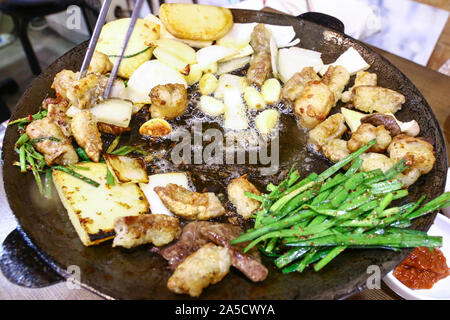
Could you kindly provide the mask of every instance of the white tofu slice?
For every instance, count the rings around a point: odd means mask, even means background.
[[[103,163],[99,163],[89,162],[87,163],[80,163],[76,166],[84,167],[90,170],[73,170],[99,183],[99,187],[95,187],[67,173],[53,169],[53,181],[60,198],[64,206],[68,212],[69,217],[83,244],[87,246],[98,244],[114,237],[114,220],[119,217],[140,215],[148,212],[149,204],[144,193],[136,184],[132,183],[116,184],[112,186],[107,185],[106,172],[108,167]]]
[[[149,182],[145,184],[146,183],[140,183],[139,185],[147,198],[149,202],[151,212],[155,214],[163,214],[171,216],[175,216],[171,212],[163,203],[159,197],[154,190],[155,187],[160,186],[165,186],[170,183],[176,184],[181,186],[187,189],[191,189],[189,185],[187,174],[184,172],[174,172],[172,173],[168,173],[156,174],[149,176]]]

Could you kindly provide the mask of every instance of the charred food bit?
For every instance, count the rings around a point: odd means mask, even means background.
[[[164,187],[155,187],[154,190],[168,209],[178,216],[182,217],[189,220],[207,220],[221,216],[225,214],[225,210],[220,201],[214,193],[199,193],[191,191],[181,186],[174,184],[169,184]]]
[[[165,215],[155,214],[144,214],[146,215],[120,217],[115,220],[114,227],[116,235],[113,242],[113,247],[118,246],[129,248],[148,243],[152,243],[156,246],[161,246],[169,243],[180,236],[182,231],[177,218]]]

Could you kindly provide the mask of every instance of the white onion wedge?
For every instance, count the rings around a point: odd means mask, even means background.
[[[222,62],[224,62],[239,58],[246,57],[251,55],[255,52],[254,51],[251,45],[248,45],[243,48],[239,50],[239,52],[235,55],[220,60],[219,63]]]
[[[276,78],[278,78],[278,48],[275,40],[273,36],[273,34],[270,39],[270,45],[271,63],[273,76]]]
[[[225,107],[224,122],[224,126],[226,129],[237,130],[243,130],[247,129],[249,125],[248,120],[246,114],[246,109],[241,96],[241,92],[238,88],[232,87],[226,87],[224,90],[224,101]]]
[[[187,88],[187,83],[184,77],[175,69],[157,60],[151,60],[144,63],[133,73],[128,82],[128,86],[127,88],[135,98],[138,97],[145,101],[134,101],[138,99],[129,98],[135,103],[150,103],[149,92],[150,94],[151,89],[157,85],[173,84],[177,83],[182,84]]]
[[[219,75],[226,74],[241,68],[245,66],[249,63],[251,59],[250,56],[244,56],[246,57],[242,57],[226,61],[218,64],[218,69],[216,74]]]
[[[367,70],[370,66],[358,52],[352,47],[350,47],[342,54],[337,58],[335,62],[334,62],[329,65],[324,65],[320,72],[321,75],[325,74],[325,73],[330,65],[336,66],[340,65],[346,68],[350,75],[353,75],[360,71]]]
[[[203,69],[216,62],[222,59],[236,55],[239,51],[225,47],[217,45],[207,47],[203,48],[197,51],[197,62]]]
[[[153,44],[167,52],[175,56],[180,60],[184,61],[187,64],[197,64],[196,55],[196,51],[191,47],[185,43],[174,39],[160,39],[154,41]]]
[[[154,49],[153,54],[158,60],[164,63],[180,72],[181,74],[186,76],[189,75],[190,69],[190,65],[185,62],[185,61],[178,58],[178,56],[174,55],[162,47],[158,47]]]

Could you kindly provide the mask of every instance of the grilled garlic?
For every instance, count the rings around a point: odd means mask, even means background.
[[[258,129],[261,134],[266,135],[270,133],[272,129],[274,129],[277,125],[279,118],[279,113],[277,110],[273,109],[269,109],[263,111],[259,114],[256,116],[255,121],[256,128]]]
[[[189,75],[185,76],[184,77],[188,85],[190,86],[198,82],[201,78],[203,74],[203,72],[199,64],[192,64],[194,65],[190,65],[190,70]]]
[[[260,110],[258,109],[263,109],[266,107],[266,103],[262,95],[256,88],[250,86],[246,86],[244,90],[244,99],[247,105],[250,109],[255,109]]]
[[[225,106],[223,102],[213,97],[207,95],[203,95],[200,99],[199,107],[204,113],[209,115],[212,116],[218,116],[224,113],[225,111]]]
[[[199,84],[199,90],[202,95],[209,95],[213,93],[218,87],[218,81],[216,77],[211,73],[205,73],[201,78]]]
[[[261,88],[261,93],[263,97],[265,102],[268,104],[273,104],[279,101],[281,90],[281,86],[278,80],[274,78],[272,78],[265,81]]]

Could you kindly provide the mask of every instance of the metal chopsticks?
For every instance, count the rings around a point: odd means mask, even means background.
[[[99,38],[100,33],[104,24],[106,17],[108,11],[112,0],[105,0],[102,5],[91,39],[88,46],[87,51],[85,56],[78,76],[78,80],[83,77],[84,77],[87,70],[90,64],[95,48]]]
[[[118,71],[121,61],[123,57],[129,40],[131,36],[139,14],[141,8],[144,0],[137,0],[136,4],[133,10],[130,23],[124,41],[122,45],[120,54],[117,58],[114,65],[109,77],[108,81],[107,86],[104,93],[104,97],[105,101],[109,97],[113,83]]]

